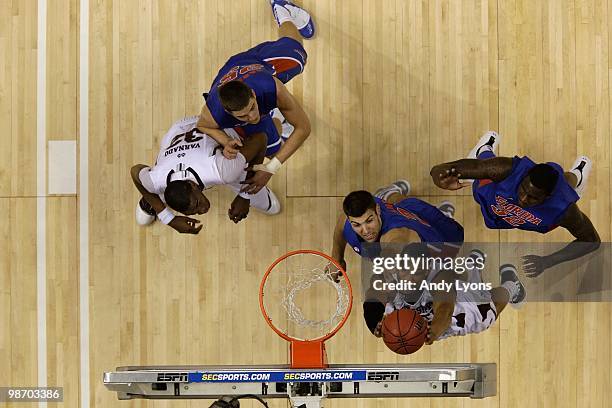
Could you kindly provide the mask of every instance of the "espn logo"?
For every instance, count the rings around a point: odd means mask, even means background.
[[[188,373],[185,373],[169,372],[167,373],[158,373],[157,378],[157,382],[188,382]]]
[[[367,379],[369,381],[395,381],[399,380],[399,372],[391,371],[379,371],[375,372],[368,372]]]

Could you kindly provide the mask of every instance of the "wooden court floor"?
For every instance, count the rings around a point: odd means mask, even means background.
[[[121,402],[102,386],[102,373],[121,365],[287,363],[287,345],[266,326],[257,307],[257,288],[264,270],[275,258],[292,249],[311,248],[330,252],[332,230],[343,196],[354,189],[372,189],[401,177],[411,180],[414,195],[434,203],[447,197],[454,201],[468,241],[501,242],[543,242],[544,237],[519,232],[486,230],[468,190],[453,195],[438,189],[428,180],[431,165],[463,157],[482,133],[493,128],[504,136],[501,155],[525,154],[539,161],[556,161],[568,167],[579,153],[590,156],[595,164],[586,193],[579,203],[595,224],[603,241],[611,241],[611,172],[610,85],[612,8],[607,0],[384,0],[301,1],[314,17],[319,34],[305,45],[310,57],[304,73],[289,86],[310,116],[313,132],[304,146],[270,182],[284,208],[275,218],[254,214],[237,226],[225,217],[232,195],[221,188],[209,194],[214,209],[201,219],[205,227],[199,236],[180,236],[162,224],[140,229],[132,217],[138,197],[128,174],[131,164],[153,162],[162,135],[175,120],[199,112],[201,96],[227,57],[278,35],[269,7],[265,0],[0,0],[0,214],[0,386],[35,386],[42,377],[49,385],[64,386],[65,407],[202,407],[206,402]],[[509,309],[489,332],[437,343],[408,358],[392,354],[366,330],[358,302],[348,323],[327,346],[333,363],[444,362],[497,362],[499,379],[497,396],[486,400],[444,399],[327,401],[329,407],[609,407],[612,400],[611,307],[609,303],[531,303],[516,311]],[[75,194],[48,194],[46,161],[48,141],[77,140],[77,189]],[[568,242],[570,235],[558,230],[545,239]],[[351,255],[348,268],[358,272],[359,260]],[[283,401],[272,401],[269,406],[287,406]]]

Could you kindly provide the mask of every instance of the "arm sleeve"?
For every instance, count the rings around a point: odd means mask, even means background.
[[[375,300],[366,300],[363,304],[364,317],[367,327],[373,334],[376,327],[383,317],[385,312],[385,305],[382,303]]]

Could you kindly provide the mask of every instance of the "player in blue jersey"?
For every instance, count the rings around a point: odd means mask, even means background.
[[[377,191],[375,196],[366,191],[355,191],[346,196],[343,203],[343,214],[339,219],[334,232],[332,255],[345,269],[346,265],[344,254],[347,243],[359,256],[372,257],[379,256],[382,252],[368,253],[372,246],[364,246],[368,243],[408,244],[412,242],[425,242],[432,255],[455,256],[464,238],[462,226],[451,218],[455,209],[450,202],[444,202],[437,208],[421,200],[407,197],[410,187],[407,181],[401,180]],[[429,327],[430,342],[434,340],[447,329],[451,322],[454,304],[444,299],[444,293],[432,293],[433,301],[431,305],[434,317]],[[440,272],[435,279],[444,279],[445,275]],[[364,311],[371,303],[365,301]]]
[[[524,269],[528,277],[535,277],[555,265],[583,256],[599,248],[600,238],[590,219],[579,209],[576,203],[583,193],[592,164],[588,157],[582,156],[577,159],[569,172],[565,172],[558,164],[552,162],[536,164],[527,157],[496,157],[494,152],[501,138],[497,133],[490,131],[482,137],[466,159],[437,165],[432,168],[431,175],[435,184],[442,189],[455,190],[471,185],[461,179],[474,179],[472,184],[474,200],[480,204],[486,227],[494,229],[518,229],[546,233],[559,226],[566,228],[576,239],[563,249],[547,256],[528,255],[524,257]]]
[[[212,83],[198,122],[198,128],[224,146],[224,156],[234,159],[242,143],[228,137],[221,129],[226,128],[234,128],[244,137],[261,132],[267,135],[267,155],[269,162],[255,167],[256,174],[243,182],[245,192],[254,194],[264,187],[272,176],[290,156],[294,154],[310,134],[310,122],[303,109],[284,84],[302,72],[306,64],[307,54],[301,43],[302,37],[311,38],[314,34],[314,24],[309,14],[303,9],[286,0],[270,0],[274,16],[279,28],[279,39],[275,41],[265,42],[230,58],[220,70]],[[271,115],[277,107],[278,120],[286,120],[294,129],[284,143]]]

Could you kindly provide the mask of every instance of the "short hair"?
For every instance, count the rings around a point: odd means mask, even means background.
[[[228,111],[237,111],[243,109],[248,105],[252,95],[252,91],[244,82],[237,80],[233,80],[221,85],[218,89],[218,94],[222,107]]]
[[[531,184],[536,187],[545,191],[549,195],[552,193],[557,183],[559,177],[559,173],[551,166],[544,163],[540,163],[535,166],[529,170],[528,174]]]
[[[190,194],[192,190],[191,184],[186,180],[176,180],[170,182],[167,186],[164,193],[164,198],[167,204],[174,210],[182,213],[188,209],[190,204]]]
[[[347,216],[356,217],[360,217],[369,209],[375,210],[376,206],[376,202],[374,198],[370,192],[362,190],[352,192],[346,196],[343,202],[343,208],[344,212]]]

